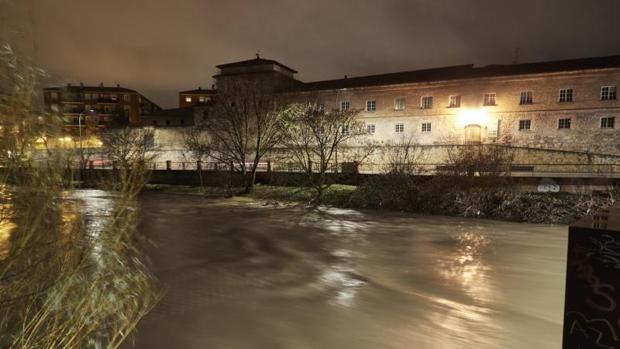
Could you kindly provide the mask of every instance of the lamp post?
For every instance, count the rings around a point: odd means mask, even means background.
[[[84,112],[81,112],[78,116],[78,120],[79,138],[80,158],[80,169],[84,167],[85,167],[82,140],[82,122],[81,122],[83,115],[84,117]],[[91,114],[95,112],[93,109],[91,109],[86,112]]]

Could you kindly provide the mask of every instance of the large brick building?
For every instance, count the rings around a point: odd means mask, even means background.
[[[141,125],[143,116],[152,114],[162,109],[159,106],[134,90],[119,86],[109,87],[102,84],[98,86],[73,85],[69,84],[62,87],[52,87],[44,89],[44,103],[49,112],[61,114],[68,126],[76,126],[81,122],[85,121],[80,118],[96,118],[97,123],[104,125],[110,123]]]
[[[420,144],[504,143],[529,147],[611,153],[620,152],[620,134],[616,121],[620,116],[620,102],[617,97],[617,87],[620,83],[620,56],[612,56],[536,63],[480,66],[466,65],[304,83],[293,78],[296,71],[276,61],[259,58],[240,62],[219,65],[220,73],[214,77],[219,84],[223,79],[241,76],[257,76],[272,79],[294,100],[316,102],[328,109],[341,109],[348,108],[360,110],[359,118],[366,124],[371,137],[380,142],[387,143],[409,138]]]

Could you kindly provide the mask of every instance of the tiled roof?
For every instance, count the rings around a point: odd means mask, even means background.
[[[216,90],[214,89],[206,89],[198,88],[198,89],[183,91],[178,92],[181,94],[216,94]]]
[[[257,58],[253,59],[219,65],[215,66],[220,69],[225,68],[243,67],[260,65],[269,64],[274,64],[286,69],[294,73],[297,73],[297,71],[278,62],[274,60],[265,59],[261,58]]]
[[[303,90],[323,90],[374,86],[439,81],[478,78],[547,73],[610,68],[620,68],[620,55],[612,56],[532,63],[501,65],[491,65],[476,67],[472,64],[438,68],[383,74],[313,82],[305,83],[299,87]]]
[[[122,87],[94,86],[69,85],[71,86],[48,87],[43,90],[49,91],[56,90],[56,91],[61,90],[79,92],[97,92],[110,93],[114,92],[121,93],[123,92],[128,93],[137,93],[137,91]]]

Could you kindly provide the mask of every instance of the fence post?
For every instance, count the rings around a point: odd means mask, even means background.
[[[182,167],[182,169],[185,170],[186,168],[184,160],[182,163],[181,161]]]
[[[198,160],[196,164],[197,170],[197,171],[201,171],[202,169],[202,161],[200,160]]]
[[[270,174],[271,174],[272,171],[271,160],[268,160],[267,163],[267,173]]]
[[[312,165],[313,165],[312,161],[310,159],[308,162],[308,169],[309,173],[312,173],[313,171]]]
[[[169,171],[171,170],[171,160],[166,160],[166,170]]]
[[[89,169],[93,170],[94,168],[94,162],[93,160],[89,160]]]

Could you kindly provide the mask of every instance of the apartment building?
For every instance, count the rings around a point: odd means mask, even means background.
[[[48,111],[61,114],[68,126],[76,126],[81,123],[89,122],[104,125],[111,123],[138,125],[142,123],[143,116],[152,114],[162,109],[158,105],[148,99],[137,91],[119,86],[109,87],[102,84],[98,86],[73,85],[69,84],[62,87],[52,87],[44,89],[44,103]]]

